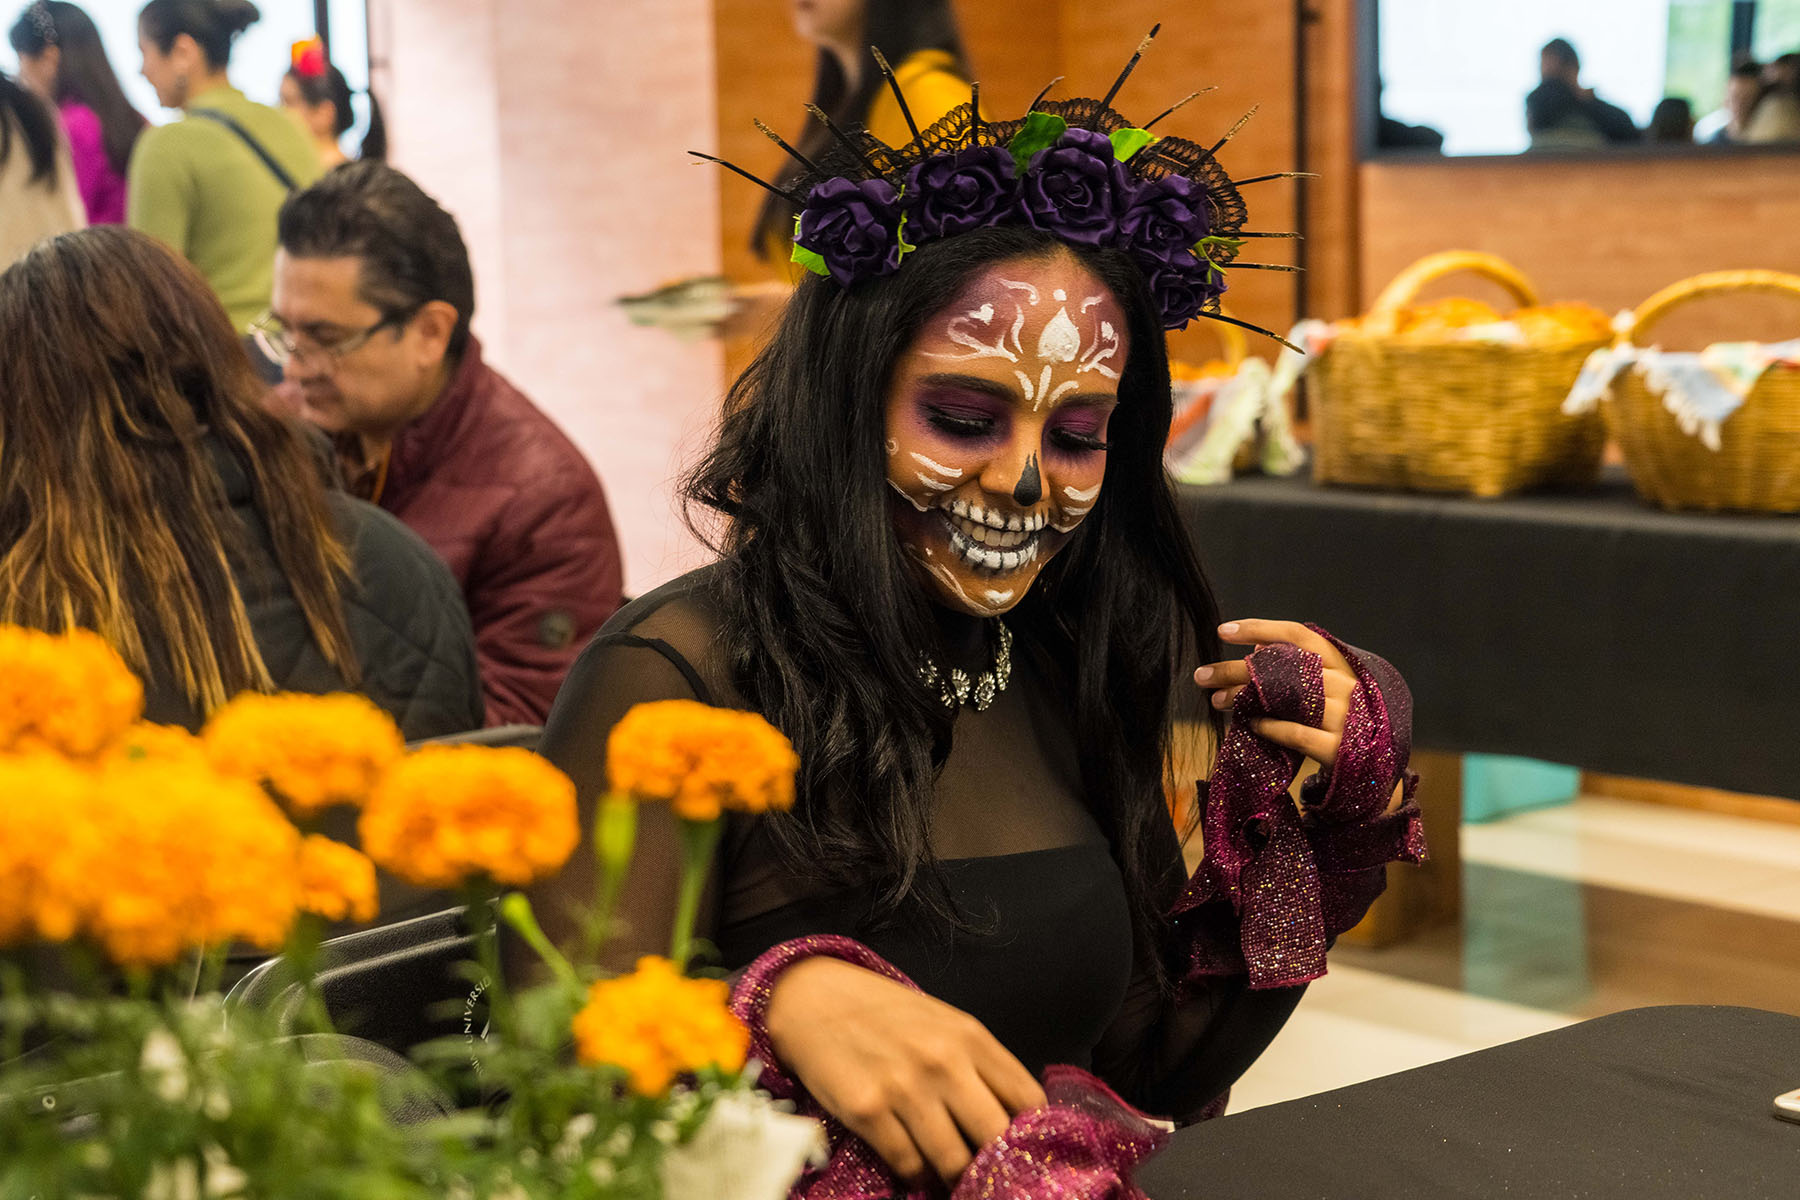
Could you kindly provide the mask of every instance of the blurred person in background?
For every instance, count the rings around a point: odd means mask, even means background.
[[[901,146],[912,140],[905,119],[869,48],[877,47],[895,72],[917,126],[923,131],[970,97],[970,69],[950,0],[792,0],[794,25],[799,36],[818,47],[811,103],[824,110],[841,129],[861,124],[887,145]],[[761,207],[751,242],[760,257],[785,259],[791,243],[794,208],[779,197],[769,196]],[[822,123],[809,119],[792,144],[809,157],[817,157],[831,142],[831,135]],[[783,181],[798,174],[798,163],[785,163]]]
[[[5,267],[42,239],[81,228],[85,224],[82,205],[67,147],[59,134],[54,113],[45,102],[9,77],[0,73],[0,269]]]
[[[461,585],[475,628],[490,724],[541,724],[560,683],[582,647],[620,604],[622,570],[618,544],[600,482],[582,455],[552,420],[486,362],[470,328],[476,297],[468,253],[454,218],[405,175],[379,162],[363,161],[338,168],[288,201],[281,211],[272,311],[258,327],[268,355],[286,365],[282,397],[334,438],[350,489],[404,520],[442,556]]]
[[[1666,97],[1656,106],[1646,132],[1650,142],[1662,144],[1694,144],[1694,123],[1691,104],[1687,99],[1676,97]]]
[[[140,12],[139,33],[144,75],[165,107],[184,110],[184,120],[144,131],[131,158],[127,217],[130,225],[159,239],[190,260],[219,296],[234,327],[242,333],[269,305],[278,211],[289,193],[312,182],[322,172],[318,157],[305,135],[279,110],[250,101],[229,82],[226,74],[233,41],[260,16],[249,0],[151,0]],[[258,367],[271,382],[279,372],[264,362]]]
[[[1743,139],[1746,143],[1763,144],[1800,141],[1800,53],[1789,53],[1778,57],[1763,69],[1764,92],[1748,122]]]
[[[296,120],[311,140],[325,170],[353,160],[342,148],[342,139],[354,126],[353,93],[341,71],[328,62],[322,41],[316,38],[294,46],[293,64],[280,83],[280,107]],[[372,92],[365,92],[369,113],[369,124],[355,158],[382,160],[386,158],[386,133],[380,107]]]
[[[56,106],[71,150],[75,175],[89,224],[122,223],[126,215],[126,176],[132,151],[147,121],[129,102],[111,65],[93,21],[81,7],[52,0],[39,0],[27,7],[10,30],[9,40],[20,61],[20,81]]]
[[[1525,99],[1527,129],[1532,149],[1574,149],[1616,143],[1629,143],[1641,140],[1641,133],[1624,110],[1600,99],[1592,89],[1580,85],[1580,57],[1571,42],[1558,37],[1545,44],[1540,53],[1540,84]]]
[[[153,239],[115,225],[47,240],[0,276],[0,459],[0,620],[55,632],[72,625],[93,629],[114,645],[145,681],[147,719],[197,728],[208,713],[240,691],[361,692],[395,716],[408,739],[477,728],[482,712],[472,634],[455,583],[427,546],[391,516],[326,487],[324,465],[304,427],[270,414],[225,312],[195,270]]]
[[[1726,144],[1742,142],[1750,119],[1764,92],[1761,64],[1752,59],[1741,59],[1734,64],[1727,79],[1724,105],[1696,122],[1695,140],[1709,144]]]

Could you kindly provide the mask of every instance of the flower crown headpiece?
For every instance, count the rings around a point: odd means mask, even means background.
[[[1296,174],[1282,173],[1233,182],[1214,155],[1254,114],[1254,108],[1210,148],[1176,137],[1158,137],[1149,130],[1203,92],[1196,92],[1138,127],[1109,106],[1160,29],[1160,24],[1144,39],[1104,98],[1046,101],[1054,79],[1016,121],[988,122],[979,113],[979,84],[972,84],[970,99],[921,132],[881,51],[870,48],[914,137],[903,147],[889,147],[860,126],[843,129],[814,104],[807,110],[828,127],[834,144],[815,160],[799,152],[759,120],[755,124],[801,165],[800,176],[788,185],[772,184],[729,162],[692,150],[690,154],[725,167],[791,202],[797,209],[791,260],[845,287],[894,273],[918,246],[985,227],[1028,224],[1073,244],[1121,249],[1137,261],[1168,329],[1184,328],[1195,316],[1226,322],[1272,337],[1274,333],[1220,313],[1227,269],[1294,271],[1291,266],[1237,261],[1244,240],[1298,235],[1245,231],[1247,212],[1239,187]]]

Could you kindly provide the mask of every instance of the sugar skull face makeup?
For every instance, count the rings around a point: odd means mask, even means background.
[[[1107,430],[1127,352],[1125,314],[1109,290],[1071,254],[996,264],[979,274],[956,300],[926,321],[917,339],[897,364],[886,401],[887,471],[897,536],[928,592],[944,606],[983,617],[1001,614],[1020,602],[1039,573],[1098,502],[1105,471]]]

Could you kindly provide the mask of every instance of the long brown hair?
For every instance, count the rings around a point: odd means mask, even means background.
[[[116,226],[99,226],[44,242],[0,277],[0,487],[0,620],[53,631],[79,625],[99,631],[141,673],[166,664],[180,689],[204,713],[240,691],[273,687],[232,569],[247,534],[231,509],[208,439],[241,462],[250,480],[254,504],[268,525],[274,554],[317,644],[349,684],[360,676],[341,601],[350,563],[326,505],[321,468],[297,429],[260,407],[261,387],[223,307],[191,266],[147,236]],[[167,652],[167,664],[149,662],[151,644]]]

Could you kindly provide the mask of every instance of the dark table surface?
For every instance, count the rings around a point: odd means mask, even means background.
[[[1221,486],[1180,488],[1181,509],[1226,616],[1308,619],[1389,659],[1405,674],[1414,692],[1416,743],[1438,750],[1516,754],[1612,773],[1800,799],[1800,517],[1664,513],[1638,501],[1620,477],[1585,492],[1486,500],[1321,488],[1302,478],[1249,478]]]
[[[1138,1182],[1156,1200],[1336,1200],[1514,1196],[1601,1200],[1791,1200],[1800,1194],[1800,1126],[1771,1116],[1773,1097],[1800,1087],[1800,1017],[1740,1008],[1681,1006],[1632,1010],[1320,1095],[1225,1117],[1183,1130],[1140,1172]]]

